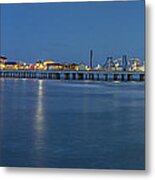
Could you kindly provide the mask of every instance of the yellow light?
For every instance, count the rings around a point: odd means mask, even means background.
[[[79,69],[78,65],[77,67],[76,65],[75,70],[78,71]]]
[[[90,69],[87,65],[85,68],[88,72]]]

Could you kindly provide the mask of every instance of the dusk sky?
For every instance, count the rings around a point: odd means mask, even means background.
[[[53,59],[57,62],[79,62],[83,61],[88,64],[89,60],[89,50],[94,49],[94,64],[103,64],[108,56],[118,57],[124,54],[126,54],[131,57],[137,57],[144,59],[144,1],[129,1],[127,2],[97,2],[65,3],[16,4],[5,4],[1,5],[1,50],[0,55],[6,56],[10,60],[20,60],[26,62],[34,62],[37,60]]]

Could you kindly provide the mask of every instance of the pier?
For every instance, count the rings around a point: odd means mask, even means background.
[[[33,79],[37,79],[64,80],[88,80],[107,81],[144,81],[145,79],[145,73],[141,71],[114,71],[88,70],[90,71],[84,70],[77,70],[79,71],[73,70],[0,70],[0,78],[20,78]]]

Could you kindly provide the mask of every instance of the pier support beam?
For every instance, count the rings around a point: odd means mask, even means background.
[[[97,80],[100,80],[100,77],[98,73],[97,76]]]
[[[70,74],[69,73],[65,73],[64,75],[64,79],[67,80],[71,79],[70,78]]]
[[[23,78],[26,78],[26,72],[23,73]],[[12,74],[12,76],[13,76],[13,75]]]
[[[4,77],[7,77],[7,73],[5,71]]]
[[[128,74],[127,77],[127,81],[132,81],[132,74]]]
[[[94,74],[90,75],[92,76],[92,80],[94,80]]]
[[[108,81],[108,74],[104,74],[104,80],[107,81]]]
[[[43,79],[44,79],[48,78],[46,77],[46,73],[43,73]]]
[[[118,81],[118,74],[114,74],[114,81]]]
[[[18,76],[18,78],[21,78],[21,73],[19,71]],[[8,76],[9,78],[9,73]]]
[[[76,80],[76,73],[72,73],[72,79],[75,80]]]
[[[12,77],[14,78],[15,77],[15,73],[13,71],[12,73]],[[5,76],[4,75],[4,77],[5,77]]]
[[[49,73],[48,78],[50,79],[54,79],[52,77],[52,73]]]
[[[144,81],[145,79],[145,78],[144,74],[140,74],[140,81]]]
[[[83,80],[84,78],[84,74],[82,73],[78,73],[78,80]]]
[[[89,80],[94,80],[94,74],[89,74]]]
[[[47,79],[47,74],[45,73],[43,73],[43,79]]]
[[[125,79],[125,75],[123,74],[121,74],[121,81],[124,81]]]
[[[57,80],[60,80],[60,73],[56,73],[55,76]]]
[[[42,73],[39,73],[39,79],[42,79]]]
[[[44,73],[41,73],[41,79],[44,79]]]
[[[36,78],[36,71],[34,74],[34,78]]]

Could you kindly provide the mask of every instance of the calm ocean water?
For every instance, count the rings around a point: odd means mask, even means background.
[[[18,166],[41,167],[82,168],[102,168],[125,169],[144,169],[144,82],[118,82],[64,81],[38,80],[0,79],[0,166]]]

